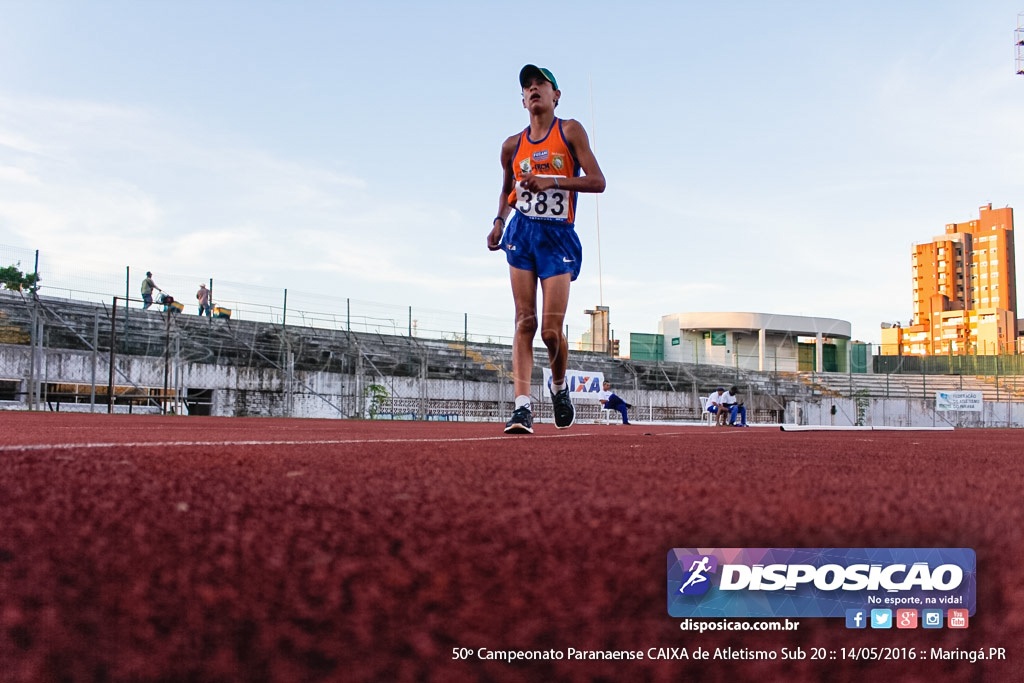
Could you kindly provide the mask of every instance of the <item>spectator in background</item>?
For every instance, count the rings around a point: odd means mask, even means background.
[[[153,302],[153,291],[156,290],[162,292],[163,290],[156,285],[152,278],[152,273],[147,271],[146,276],[141,285],[141,293],[144,304],[143,306],[143,310],[149,309]]]
[[[196,295],[199,305],[199,316],[205,315],[210,318],[212,314],[212,308],[210,292],[205,283],[200,285],[200,287]]]
[[[728,412],[724,402],[725,400],[724,394],[725,390],[724,387],[718,387],[715,392],[711,393],[708,398],[706,410],[716,416],[716,424],[721,425],[725,425],[725,417]]]
[[[633,406],[627,403],[611,391],[611,382],[605,381],[602,386],[603,390],[599,395],[598,400],[605,408],[619,411],[622,417],[622,424],[626,425],[630,425],[627,409]]]
[[[732,386],[724,396],[723,403],[728,408],[729,416],[728,426],[735,426],[746,427],[746,409],[743,403],[743,399],[739,395],[739,391],[737,386]],[[736,419],[738,415],[741,419],[741,423],[736,425]]]

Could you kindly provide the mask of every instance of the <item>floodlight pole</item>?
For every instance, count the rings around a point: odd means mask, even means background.
[[[91,378],[90,403],[90,413],[95,412],[96,386],[96,376],[98,360],[99,320],[99,310],[95,308],[94,313],[93,346],[92,351]]]
[[[111,317],[111,333],[110,350],[109,371],[107,400],[108,414],[112,414],[114,405],[114,381],[115,363],[116,331],[116,319],[117,303],[118,297],[114,296]]]
[[[161,405],[161,414],[167,414],[167,401],[169,389],[170,367],[170,335],[171,319],[173,308],[166,306],[165,316],[166,320],[165,339],[164,378],[163,379],[163,391]]]

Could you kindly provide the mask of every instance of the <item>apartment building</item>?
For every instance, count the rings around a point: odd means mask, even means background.
[[[882,327],[882,355],[937,355],[974,353],[983,355],[1017,352],[1017,310],[1012,208],[993,209],[989,204],[979,208],[979,218],[968,222],[946,224],[944,235],[914,246],[912,257],[913,289],[913,318],[909,326]]]

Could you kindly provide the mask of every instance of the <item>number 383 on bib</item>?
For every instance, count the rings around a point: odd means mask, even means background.
[[[558,220],[567,220],[569,192],[565,190],[556,188],[535,192],[526,189],[516,184],[517,197],[516,208],[521,214],[535,218],[542,218]]]

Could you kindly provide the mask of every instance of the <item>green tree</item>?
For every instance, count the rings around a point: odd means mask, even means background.
[[[370,419],[375,419],[385,406],[389,396],[386,387],[378,384],[372,384],[365,387],[363,393],[364,398],[369,398],[368,410]]]
[[[4,288],[14,291],[20,291],[27,290],[34,291],[38,289],[39,278],[37,273],[24,274],[15,264],[4,268],[0,268],[0,283]]]

